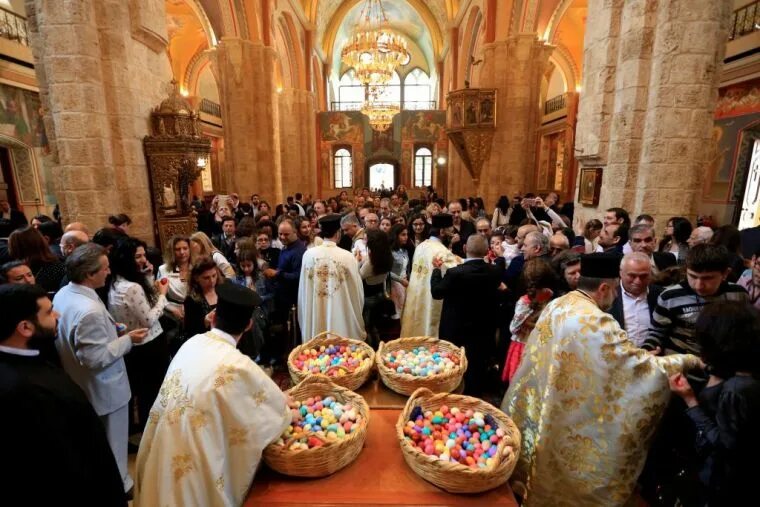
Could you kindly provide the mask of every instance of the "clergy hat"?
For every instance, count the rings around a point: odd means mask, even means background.
[[[432,227],[439,229],[443,229],[448,228],[453,226],[453,219],[452,215],[443,213],[439,213],[439,214],[432,216]]]
[[[340,229],[341,215],[337,214],[328,214],[319,218],[318,223],[320,230],[320,235],[324,238],[331,238]]]
[[[607,279],[619,278],[620,263],[622,256],[614,253],[592,253],[590,254],[585,254],[581,256],[581,266],[580,275],[584,277]]]
[[[262,300],[257,293],[243,286],[230,282],[224,282],[216,287],[216,291],[219,303],[236,307],[242,310],[247,309],[251,310],[261,304]]]

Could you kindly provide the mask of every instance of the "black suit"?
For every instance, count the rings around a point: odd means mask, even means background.
[[[669,252],[653,252],[652,256],[655,265],[660,272],[668,268],[678,265],[677,259],[673,253]]]
[[[460,240],[458,243],[454,243],[451,248],[452,253],[461,257],[464,257],[464,246],[470,236],[476,232],[474,224],[467,220],[462,220],[459,226],[454,226],[454,233],[460,235]]]
[[[625,329],[625,324],[622,286],[611,307],[607,312],[620,324],[621,328]],[[650,318],[657,304],[658,298],[665,288],[657,285],[650,285],[647,296],[647,301],[649,309]]]
[[[224,234],[220,234],[213,237],[212,242],[220,251],[230,263],[234,264],[236,263],[235,248],[235,238],[233,237],[230,242],[225,239]]]
[[[486,263],[481,259],[475,259],[448,270],[444,278],[440,269],[434,269],[431,279],[431,292],[434,299],[443,299],[439,337],[460,346],[465,346],[469,365],[466,376],[466,388],[468,393],[480,393],[487,366],[487,361],[495,346],[495,333],[498,321],[499,292],[498,288],[501,282],[501,270],[497,267]]]
[[[10,209],[8,213],[0,211],[0,219],[8,222],[11,231],[21,228],[28,225],[28,221],[26,217],[23,212],[14,209]]]

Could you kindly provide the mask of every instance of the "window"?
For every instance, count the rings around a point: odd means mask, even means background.
[[[340,105],[339,110],[347,110],[358,109],[365,100],[365,91],[364,87],[355,76],[354,70],[352,69],[343,74],[339,82],[338,97],[338,101]]]
[[[335,188],[348,188],[352,187],[352,157],[350,151],[345,148],[340,148],[335,151],[334,158],[334,184]]]
[[[429,76],[419,68],[414,68],[406,77],[404,81],[404,110],[421,110],[433,108],[431,102],[431,89]]]
[[[416,148],[414,161],[415,187],[423,187],[432,185],[432,153],[430,149],[426,147]]]
[[[391,80],[388,84],[374,87],[370,87],[370,94],[373,100],[377,102],[394,104],[400,107],[401,103],[401,81],[397,72],[394,72]]]

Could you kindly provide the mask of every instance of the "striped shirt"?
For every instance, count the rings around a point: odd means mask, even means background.
[[[725,301],[748,302],[748,295],[744,288],[733,283],[723,282],[715,295],[706,297],[699,296],[685,281],[678,284],[671,286],[664,290],[658,298],[657,305],[652,315],[649,337],[641,347],[652,351],[655,347],[660,347],[664,350],[671,350],[677,353],[690,353],[699,355],[700,347],[695,338],[695,325],[698,317],[705,305],[715,301]]]

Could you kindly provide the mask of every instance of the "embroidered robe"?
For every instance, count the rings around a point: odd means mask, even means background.
[[[315,336],[325,331],[330,331],[345,337],[365,341],[366,335],[362,313],[364,301],[364,292],[357,261],[351,253],[338,247],[335,242],[326,240],[321,244],[310,249],[303,255],[298,298],[298,317],[303,342],[308,341]]]
[[[401,337],[425,336],[438,337],[441,312],[443,301],[433,299],[431,291],[431,280],[433,268],[433,259],[440,256],[445,260],[441,270],[444,277],[447,269],[456,266],[462,262],[460,258],[453,254],[437,239],[429,239],[419,244],[415,250],[412,265],[412,269],[406,295],[406,300],[402,316],[401,331]]]
[[[144,430],[136,462],[135,507],[152,507],[201,505],[208,506],[237,506],[242,504],[249,489],[264,448],[279,437],[291,420],[284,393],[254,362],[236,349],[234,338],[213,328],[209,333],[194,336],[183,345],[171,363]]]
[[[654,356],[635,346],[615,320],[582,292],[574,291],[547,304],[527,342],[522,361],[504,398],[501,409],[516,422],[522,437],[521,453],[512,480],[527,487],[524,506],[606,506],[627,505],[631,500],[636,481],[642,469],[653,434],[670,398],[668,376],[698,364],[698,359],[691,355]]]

